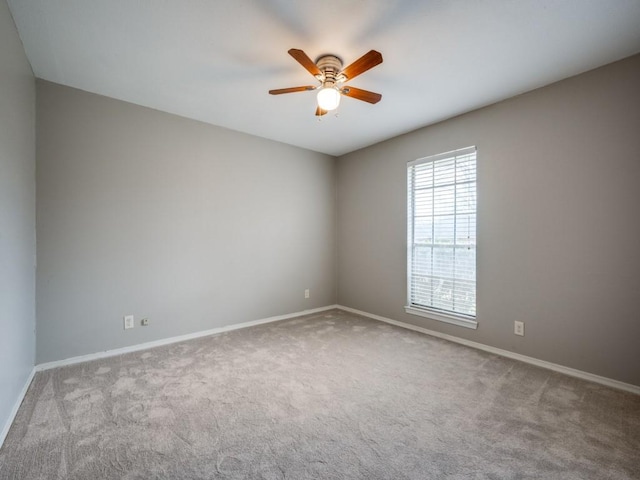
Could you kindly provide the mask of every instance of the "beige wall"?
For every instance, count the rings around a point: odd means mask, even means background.
[[[37,363],[46,362],[333,304],[335,300],[335,158],[39,80],[37,84],[37,191],[38,265],[37,302],[38,320]],[[123,315],[135,314],[137,326],[132,330],[123,330]],[[138,320],[148,316],[151,326],[141,327]],[[304,288],[311,289],[311,299],[304,299]]]
[[[338,300],[340,304],[452,335],[630,383],[640,386],[640,55],[622,61],[345,156],[338,160]],[[406,301],[406,163],[413,159],[472,145],[478,147],[478,330],[471,330],[405,314],[403,308]],[[526,337],[513,334],[514,319],[526,322]]]
[[[0,445],[3,440],[11,413],[34,365],[35,335],[35,192],[35,81],[5,0],[0,0]]]

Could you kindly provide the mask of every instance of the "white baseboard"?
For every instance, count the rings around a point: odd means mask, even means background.
[[[10,428],[14,421],[20,406],[26,394],[36,372],[35,366],[34,368],[32,368],[28,377],[20,392],[8,417],[0,433],[0,447],[2,447]]]
[[[411,330],[419,332],[477,349],[512,359],[520,361],[557,372],[617,389],[640,395],[640,386],[626,383],[568,367],[487,345],[431,330],[425,328],[391,319],[359,310],[349,307],[338,305],[338,309]]]
[[[338,308],[336,304],[313,309],[246,322],[178,336],[171,337],[120,348],[89,354],[83,355],[55,361],[43,363],[36,365],[35,370],[40,371],[48,370],[54,368],[95,360],[166,345],[221,333],[292,318],[321,312]]]

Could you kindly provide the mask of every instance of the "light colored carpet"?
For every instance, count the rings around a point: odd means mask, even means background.
[[[37,374],[0,453],[0,479],[416,479],[640,479],[640,397],[632,395],[339,311],[333,311],[53,370]]]

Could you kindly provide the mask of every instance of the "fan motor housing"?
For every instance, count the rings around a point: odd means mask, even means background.
[[[319,57],[315,62],[318,68],[322,71],[324,76],[323,83],[329,83],[332,85],[338,81],[337,77],[338,73],[342,70],[343,63],[341,59],[335,55],[327,54]]]

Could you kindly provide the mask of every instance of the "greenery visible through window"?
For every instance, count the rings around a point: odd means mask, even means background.
[[[408,164],[408,308],[428,310],[448,315],[476,318],[476,147],[471,147],[417,160]]]

